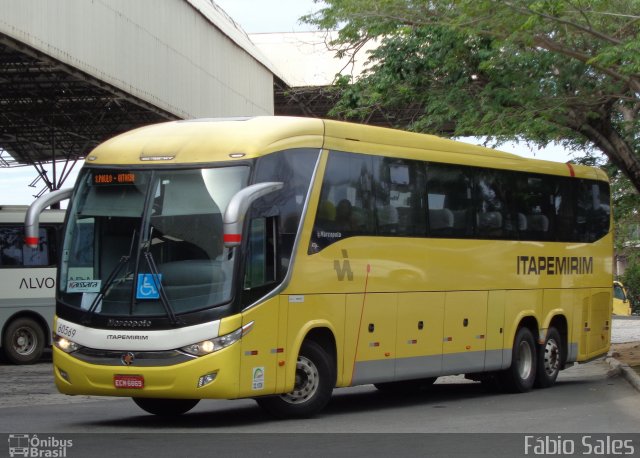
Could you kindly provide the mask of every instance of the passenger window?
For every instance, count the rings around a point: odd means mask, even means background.
[[[425,182],[424,167],[421,163],[415,161],[399,160],[384,158],[373,158],[376,164],[375,189],[375,210],[377,229],[377,234],[382,235],[425,236],[426,232],[426,215],[424,205]]]
[[[48,266],[52,264],[49,253],[50,249],[50,237],[52,236],[46,228],[39,228],[39,240],[37,248],[31,248],[24,244],[24,231],[21,225],[20,227],[0,227],[0,266]]]
[[[610,217],[609,188],[605,183],[601,183],[589,180],[581,180],[579,186],[577,197],[577,214],[576,216],[579,241],[588,242],[592,242],[604,236],[609,231]]]
[[[513,191],[519,238],[523,240],[555,240],[554,224],[556,220],[556,213],[562,204],[563,199],[566,201],[554,178],[536,175],[517,174]]]
[[[374,202],[373,188],[372,157],[366,155],[337,152],[331,152],[328,160],[315,222],[309,249],[309,253],[314,253],[333,243],[347,237],[359,235],[374,235],[375,231],[373,206]]]
[[[476,217],[477,236],[480,238],[505,238],[509,232],[511,220],[506,203],[507,189],[504,171],[479,170],[476,176],[476,194],[478,199]]]
[[[427,215],[429,231],[429,235],[433,237],[473,237],[475,211],[472,198],[473,194],[471,168],[461,166],[432,163],[428,165],[426,186],[428,195],[428,210]]]

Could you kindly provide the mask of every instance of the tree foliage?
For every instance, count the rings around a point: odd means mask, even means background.
[[[404,126],[417,131],[467,136],[487,135],[499,140],[522,139],[543,146],[554,140],[575,151],[584,151],[594,147],[602,152],[625,174],[637,190],[640,186],[640,0],[324,0],[325,7],[304,19],[324,29],[341,29],[338,41],[342,53],[356,52],[368,40],[378,40],[378,45],[370,55],[370,67],[356,82],[342,77],[336,83],[343,95],[332,113],[343,118],[364,120],[376,113],[392,119],[402,119],[407,110],[416,115]]]

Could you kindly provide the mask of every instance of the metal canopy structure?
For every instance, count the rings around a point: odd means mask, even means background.
[[[316,117],[330,119],[345,120],[339,117],[329,114],[341,97],[341,92],[336,86],[296,87],[292,88],[276,81],[274,89],[275,103],[275,115],[291,116]],[[400,109],[386,110],[382,108],[377,108],[367,115],[366,119],[355,121],[371,125],[395,128],[405,128],[424,114],[424,107],[417,103]],[[443,135],[450,135],[453,131],[453,122],[439,132]]]
[[[82,158],[99,143],[119,133],[147,124],[175,119],[175,116],[147,103],[56,60],[5,35],[0,34],[0,167],[34,166],[40,175],[33,182],[43,179],[44,185],[40,193],[60,187],[77,161]],[[48,163],[54,163],[53,176],[49,177],[43,166]],[[57,170],[55,164],[63,164],[62,170]]]

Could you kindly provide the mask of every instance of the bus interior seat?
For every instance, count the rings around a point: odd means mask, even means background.
[[[503,219],[502,214],[498,211],[490,211],[488,212],[481,212],[477,213],[477,225],[479,233],[482,235],[501,236],[503,227]]]
[[[549,220],[547,216],[542,214],[532,214],[526,216],[527,222],[527,230],[535,232],[548,232],[549,228]]]
[[[436,233],[448,230],[454,228],[454,215],[452,211],[448,209],[444,208],[445,209],[429,209],[429,227],[432,233]]]
[[[518,213],[517,216],[518,231],[526,231],[527,229],[527,219],[526,215],[522,213]]]

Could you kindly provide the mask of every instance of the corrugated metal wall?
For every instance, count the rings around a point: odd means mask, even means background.
[[[239,116],[273,114],[273,74],[266,59],[260,63],[260,53],[247,41],[250,53],[243,49],[242,34],[229,23],[205,0],[30,0],[26,1],[0,0],[0,32],[19,40],[47,54],[182,118]],[[222,32],[226,29],[235,41]]]

